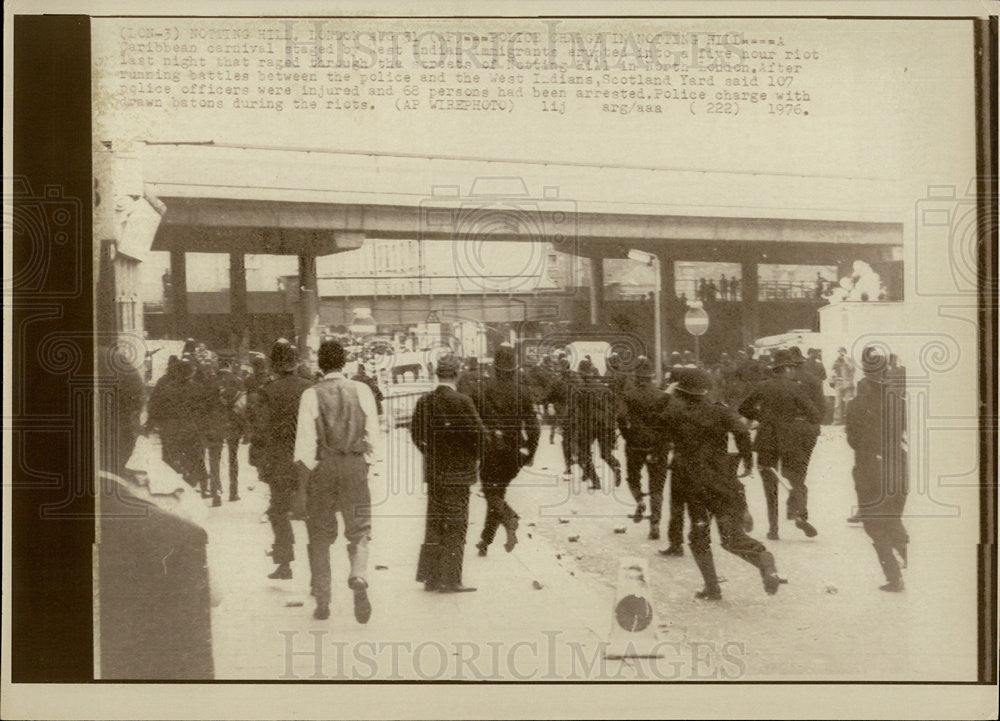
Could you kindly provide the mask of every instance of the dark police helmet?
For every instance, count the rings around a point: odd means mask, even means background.
[[[864,348],[862,352],[861,361],[862,370],[866,376],[876,376],[885,371],[888,365],[887,357],[884,349],[874,345],[869,345]]]
[[[707,395],[711,389],[712,385],[711,379],[708,373],[702,369],[698,368],[683,368],[674,371],[674,377],[677,381],[676,390],[690,396],[701,397]]]
[[[774,353],[771,364],[771,369],[776,370],[785,367],[798,365],[798,360],[794,354],[789,350],[781,349]]]
[[[297,348],[285,338],[279,338],[272,346],[270,357],[271,368],[276,372],[291,372],[296,369],[298,362],[298,355]]]
[[[635,372],[636,376],[642,378],[652,378],[655,374],[655,370],[649,360],[649,359],[644,356],[638,356]]]
[[[495,351],[493,364],[495,369],[499,371],[514,372],[517,368],[517,357],[515,349],[510,345],[505,343],[500,345]]]

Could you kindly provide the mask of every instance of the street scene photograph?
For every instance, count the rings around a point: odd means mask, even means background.
[[[94,677],[100,681],[468,682],[519,683],[975,682],[982,678],[982,503],[979,446],[977,84],[974,21],[780,18],[474,18],[96,17],[91,20],[93,213],[99,439],[94,560]],[[66,362],[56,342],[37,350],[52,367]],[[46,195],[49,225],[66,212]]]

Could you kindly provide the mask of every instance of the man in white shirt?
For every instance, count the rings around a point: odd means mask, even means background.
[[[337,511],[341,512],[350,563],[348,583],[354,594],[354,612],[358,623],[367,623],[372,612],[367,593],[367,563],[371,529],[368,472],[380,442],[379,423],[374,396],[367,385],[346,378],[342,372],[346,358],[344,348],[335,340],[326,340],[319,346],[318,363],[324,376],[317,384],[304,391],[299,404],[294,459],[299,470],[299,490],[293,509],[306,518],[312,593],[317,603],[314,618],[328,619],[331,590],[330,547],[337,538]]]

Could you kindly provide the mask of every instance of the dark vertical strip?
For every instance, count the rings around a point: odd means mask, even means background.
[[[12,646],[11,675],[14,682],[85,682],[93,679],[91,558],[93,539],[94,486],[92,454],[81,450],[93,447],[93,429],[89,414],[78,415],[80,405],[93,406],[93,310],[90,87],[91,77],[89,18],[78,16],[16,16],[13,27],[13,168],[16,180],[5,191],[13,194],[14,229],[12,283],[14,345],[9,350],[13,361],[12,536]],[[55,342],[70,352],[45,357]]]
[[[996,418],[998,273],[997,256],[998,230],[997,181],[997,126],[998,18],[994,16],[986,20],[974,20],[976,85],[977,174],[978,178],[977,193],[979,221],[978,258],[980,285],[979,289],[980,447],[980,517],[981,540],[979,551],[979,682],[996,683],[998,642],[997,633],[997,474],[996,459],[997,427]]]

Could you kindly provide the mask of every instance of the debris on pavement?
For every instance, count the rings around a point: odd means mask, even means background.
[[[532,585],[535,590],[540,590],[544,587],[543,586],[539,581],[535,580],[532,580]]]

